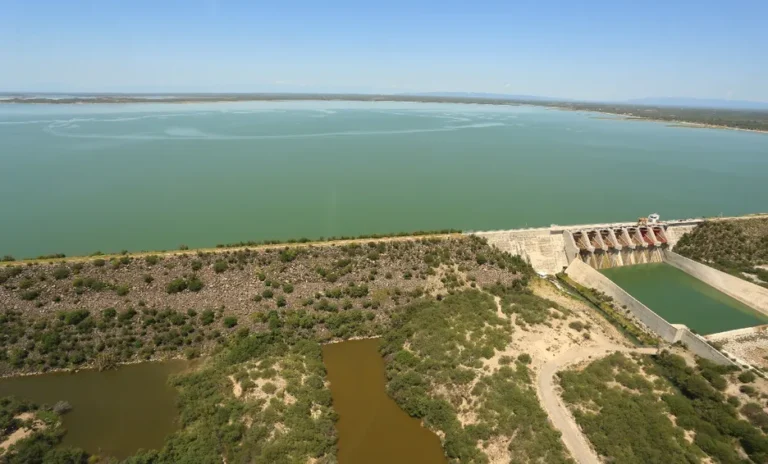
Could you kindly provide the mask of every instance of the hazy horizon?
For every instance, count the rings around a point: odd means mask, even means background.
[[[663,1],[628,4],[599,0],[584,6],[561,1],[502,4],[423,1],[374,4],[334,1],[320,5],[305,0],[276,4],[257,4],[241,1],[211,0],[154,2],[143,0],[128,3],[38,0],[23,2],[6,0],[2,5],[6,27],[0,29],[0,59],[4,64],[0,89],[11,92],[176,93],[379,93],[383,94],[457,92],[527,95],[586,101],[618,101],[647,98],[688,98],[768,102],[768,88],[761,77],[768,74],[764,51],[768,46],[764,18],[768,16],[768,3],[753,0],[742,0],[726,5],[713,1],[698,2],[695,8]]]

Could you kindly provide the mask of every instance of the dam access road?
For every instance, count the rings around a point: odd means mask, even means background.
[[[568,409],[561,399],[555,377],[558,372],[581,362],[598,359],[614,352],[646,354],[654,354],[658,352],[658,348],[633,348],[617,345],[587,347],[566,351],[553,360],[546,363],[539,372],[536,384],[538,397],[548,416],[551,424],[561,433],[561,439],[578,464],[597,464],[601,462],[597,454],[591,446]]]

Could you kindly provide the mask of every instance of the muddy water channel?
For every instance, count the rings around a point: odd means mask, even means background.
[[[73,409],[64,416],[63,422],[66,432],[61,445],[81,448],[89,452],[123,459],[141,449],[156,449],[161,447],[166,437],[177,428],[176,392],[168,383],[169,376],[189,368],[190,364],[184,360],[130,365],[107,371],[86,370],[75,373],[57,373],[0,379],[0,396],[15,396],[39,403],[52,405],[58,401],[68,401]]]
[[[377,339],[349,341],[323,346],[323,357],[328,373],[334,408],[340,416],[337,425],[339,440],[338,460],[341,464],[358,463],[378,464],[405,463],[429,464],[446,462],[437,436],[422,426],[419,421],[407,415],[386,393],[384,362],[378,351],[379,343]]]

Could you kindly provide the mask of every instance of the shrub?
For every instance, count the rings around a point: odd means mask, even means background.
[[[266,382],[262,387],[262,389],[265,393],[269,394],[273,394],[277,391],[277,387],[274,383],[270,382]]]
[[[751,383],[755,381],[756,377],[754,373],[750,371],[745,371],[738,375],[738,380],[743,383]]]
[[[116,317],[117,311],[113,308],[108,308],[102,311],[102,317],[105,319],[112,319]]]
[[[276,303],[277,307],[285,307],[287,303],[285,298],[284,296],[280,296],[276,299]]]
[[[145,257],[145,262],[149,265],[155,265],[159,262],[160,258],[156,255],[150,255]]]
[[[30,301],[34,300],[38,298],[40,294],[40,291],[35,289],[30,289],[32,290],[28,290],[21,293],[21,299],[26,301]]]
[[[236,326],[238,321],[236,317],[232,316],[228,316],[223,319],[223,326],[226,328],[232,328]]]
[[[368,295],[369,291],[368,286],[364,284],[358,286],[351,283],[344,291],[347,295],[353,298],[361,298]]]
[[[287,283],[282,286],[284,292],[289,294],[293,292],[294,290],[293,284]]]
[[[57,280],[61,280],[66,278],[70,276],[71,272],[69,268],[65,266],[59,266],[54,269],[52,273],[53,277]]]
[[[203,325],[209,325],[213,322],[215,318],[215,314],[213,310],[207,309],[201,313],[201,317],[200,320]]]
[[[129,286],[127,285],[120,285],[115,287],[115,290],[118,296],[124,296],[128,294],[130,290]]]
[[[196,276],[192,276],[189,280],[187,286],[189,290],[193,292],[197,292],[201,290],[202,289],[204,285],[202,281]]]
[[[129,321],[133,319],[133,317],[138,313],[132,308],[130,308],[126,310],[119,313],[118,317],[118,321],[122,323],[128,322]]]
[[[761,405],[756,403],[746,403],[741,409],[741,413],[755,426],[762,429],[764,432],[768,431],[768,415],[763,409]]]
[[[89,315],[89,311],[84,309],[79,309],[81,310],[63,311],[59,313],[59,319],[63,321],[66,325],[76,325],[86,319]]]
[[[524,364],[529,364],[533,361],[530,355],[526,353],[521,353],[523,354],[518,355],[517,360]]]
[[[225,272],[228,268],[228,265],[226,261],[222,260],[217,260],[214,265],[214,271],[217,273],[221,273]]]
[[[1,259],[0,257],[0,262],[11,262],[15,261],[15,258],[13,256],[9,255],[4,255]]]
[[[92,264],[96,267],[103,267],[106,263],[104,259],[99,258],[94,260],[93,259]]]
[[[191,263],[191,267],[193,271],[197,271],[201,269],[203,265],[202,261],[200,260],[193,260]]]
[[[143,277],[144,282],[148,284],[152,283],[154,280],[154,278],[149,274],[145,274]]]
[[[262,292],[262,297],[267,298],[272,298],[274,294],[274,293],[270,288],[266,289]]]
[[[580,331],[584,329],[584,326],[582,322],[578,321],[574,321],[569,324],[569,327],[577,331]]]
[[[280,261],[285,263],[294,261],[298,255],[299,251],[295,248],[286,248],[280,251],[279,257]]]
[[[739,391],[751,397],[757,396],[756,395],[756,393],[755,388],[749,385],[742,385],[739,387]]]
[[[184,279],[178,278],[171,281],[166,287],[167,293],[172,294],[178,293],[186,289],[188,285]]]

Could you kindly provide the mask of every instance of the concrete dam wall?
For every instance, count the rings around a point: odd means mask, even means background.
[[[654,224],[642,225],[635,223],[617,223],[563,226],[553,225],[549,227],[500,231],[474,232],[475,235],[486,238],[489,243],[504,251],[520,256],[529,261],[537,272],[545,274],[555,274],[564,270],[574,259],[578,259],[596,269],[663,261],[663,251],[674,246],[683,234],[690,231],[704,220],[696,219],[663,222]]]
[[[714,348],[702,337],[694,333],[684,325],[670,323],[595,269],[580,260],[574,260],[565,272],[574,281],[585,287],[595,289],[612,298],[619,307],[626,307],[626,311],[637,321],[669,344],[680,342],[686,345],[690,351],[699,356],[720,364],[729,365],[734,363],[720,352]]]
[[[665,250],[663,261],[683,271],[725,294],[768,316],[768,289],[710,267],[680,255],[670,250]]]
[[[487,239],[490,244],[527,260],[538,273],[550,275],[565,271],[572,280],[585,287],[595,289],[609,296],[641,325],[668,343],[682,342],[695,354],[721,364],[732,364],[731,360],[713,347],[702,337],[694,333],[684,325],[670,323],[598,271],[614,267],[659,262],[665,262],[679,269],[760,312],[768,315],[768,289],[764,288],[683,257],[671,251],[683,235],[702,223],[705,219],[691,219],[646,223],[619,223],[561,226],[555,225],[545,228],[481,232],[474,233]],[[748,217],[714,219],[740,220]]]

